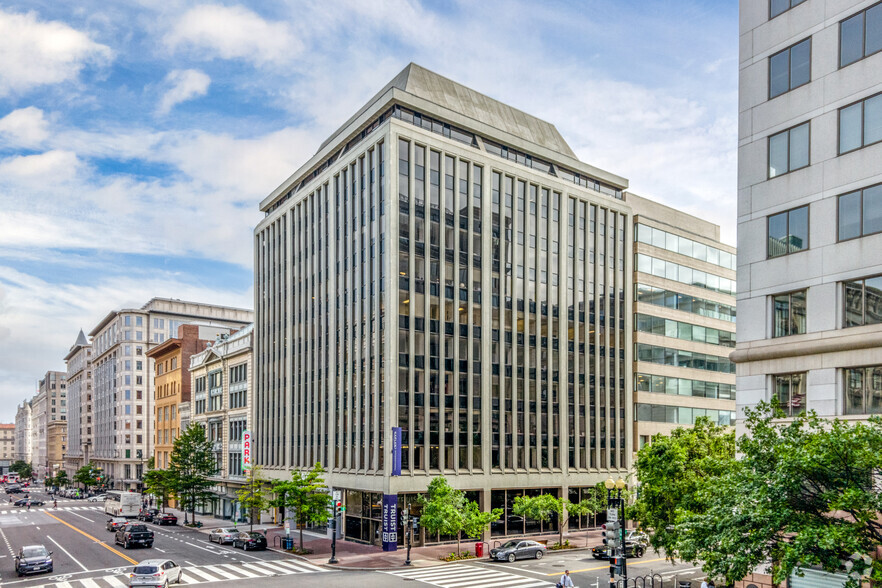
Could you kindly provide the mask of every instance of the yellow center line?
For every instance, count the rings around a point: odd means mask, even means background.
[[[576,573],[601,570],[605,569],[609,570],[609,564],[604,566],[590,568],[574,570],[570,570],[571,574]],[[646,560],[640,560],[639,563],[649,563],[661,561],[665,561],[666,558],[656,558],[658,559]],[[556,573],[546,574],[546,576],[559,576],[562,574],[559,572]]]
[[[47,515],[79,533],[124,559],[134,565],[137,565],[137,561],[133,559],[102,541],[77,528],[47,511],[42,511]]]

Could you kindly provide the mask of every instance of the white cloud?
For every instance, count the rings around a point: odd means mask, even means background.
[[[82,166],[81,162],[75,153],[69,151],[53,150],[38,154],[23,156],[14,156],[0,161],[0,176],[4,176],[7,181],[14,178],[25,179],[34,179],[45,184],[47,178],[52,178],[52,183],[59,184],[72,179],[76,176]]]
[[[283,22],[269,22],[247,8],[240,6],[201,5],[193,8],[183,14],[165,38],[165,42],[170,49],[177,50],[181,45],[193,47],[199,55],[207,58],[240,59],[258,64],[289,62],[303,50],[302,44],[293,34],[288,24]]]
[[[64,23],[55,21],[39,21],[36,13],[18,14],[0,10],[0,96],[24,92],[38,86],[63,82],[76,79],[83,68],[88,64],[104,65],[110,61],[112,53],[109,47],[92,41],[88,36]]]
[[[167,114],[174,106],[195,97],[206,95],[211,79],[208,75],[201,71],[193,69],[173,70],[165,77],[165,82],[172,86],[161,98],[157,113],[161,115]]]
[[[0,137],[4,141],[0,143],[10,147],[27,148],[32,149],[40,146],[49,135],[49,124],[42,110],[32,106],[14,110],[0,120]]]

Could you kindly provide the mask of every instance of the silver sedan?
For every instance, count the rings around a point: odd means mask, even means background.
[[[240,532],[235,528],[218,528],[213,530],[209,534],[209,542],[216,542],[220,544],[232,543],[234,539]]]

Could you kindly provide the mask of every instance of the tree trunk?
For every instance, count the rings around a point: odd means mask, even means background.
[[[458,531],[457,536],[457,555],[461,557],[461,531]]]
[[[303,541],[303,524],[304,524],[302,520],[298,520],[299,536],[300,548],[301,554],[304,550]]]

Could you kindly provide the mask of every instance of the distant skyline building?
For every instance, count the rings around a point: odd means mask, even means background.
[[[8,471],[8,467],[15,459],[15,423],[0,423],[0,473],[4,473]]]
[[[33,455],[31,445],[32,439],[31,435],[32,423],[32,409],[31,400],[29,399],[24,401],[17,407],[15,423],[15,448],[14,461],[23,461],[31,464]]]
[[[48,371],[39,382],[37,395],[31,401],[32,410],[31,417],[31,432],[32,462],[34,476],[40,479],[52,474],[55,465],[61,466],[65,445],[67,422],[67,405],[66,372]]]
[[[89,463],[91,457],[92,441],[92,348],[82,328],[75,342],[64,359],[66,364],[68,423],[67,433],[68,439],[66,452],[64,458],[64,470],[71,479],[78,469]]]
[[[110,311],[91,331],[93,378],[93,404],[92,457],[115,489],[137,489],[141,481],[136,475],[146,456],[152,453],[154,432],[153,365],[145,353],[176,334],[180,325],[196,322],[207,326],[224,327],[241,327],[253,321],[253,313],[249,310],[162,298],[153,298],[140,308],[130,308]]]
[[[882,16],[882,7],[870,1],[809,0],[801,2],[741,3],[738,211],[738,345],[732,357],[737,363],[738,411],[777,397],[787,418],[812,409],[823,416],[860,420],[882,413],[882,136],[882,28],[875,25]]]

